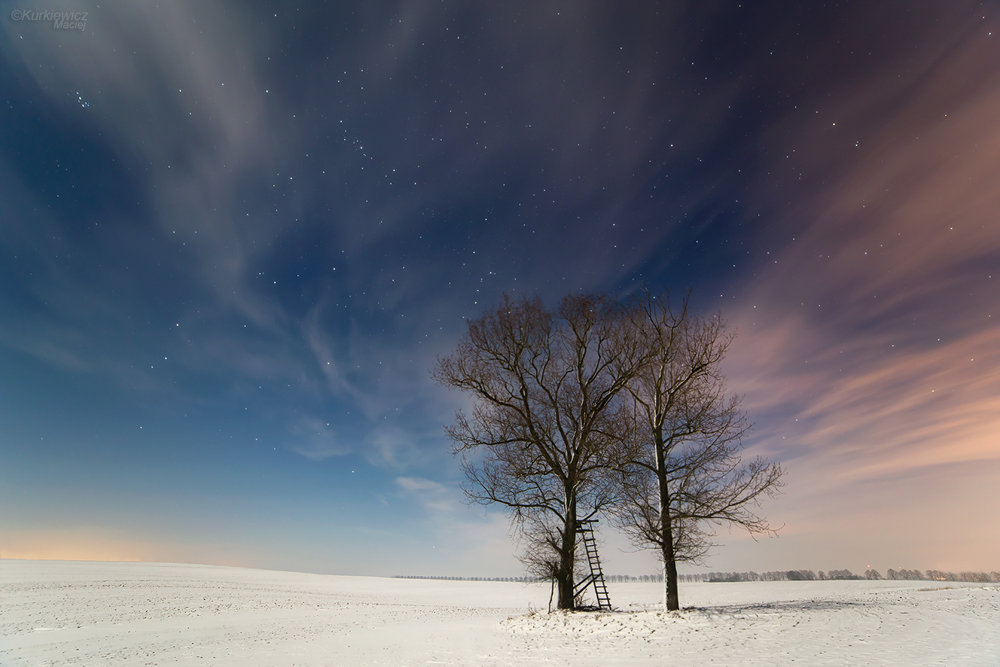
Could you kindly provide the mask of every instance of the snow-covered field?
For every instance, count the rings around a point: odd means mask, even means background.
[[[429,581],[317,575],[193,565],[23,561],[0,561],[0,664],[11,667],[73,665],[193,665],[197,666],[322,665],[668,665],[672,667],[716,665],[1000,665],[1000,591],[997,585],[925,582],[802,582],[681,584],[682,613],[658,612],[659,584],[609,584],[612,601],[621,611],[610,613],[545,614],[549,587],[514,583]]]

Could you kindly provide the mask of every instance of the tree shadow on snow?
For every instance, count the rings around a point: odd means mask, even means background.
[[[865,603],[859,602],[818,599],[814,600],[782,601],[745,605],[716,605],[705,607],[685,607],[681,610],[686,613],[691,612],[712,615],[740,615],[750,613],[762,614],[810,611],[837,611],[845,609],[854,609],[869,606]]]

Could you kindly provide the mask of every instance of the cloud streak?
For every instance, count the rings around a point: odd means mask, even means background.
[[[288,444],[289,449],[312,461],[318,462],[334,457],[346,455],[350,452],[349,448],[338,442],[330,423],[314,418],[303,417],[288,425],[288,430],[295,439]]]
[[[1000,112],[1000,77],[989,64],[1000,57],[1000,47],[981,23],[937,50],[930,49],[904,68],[897,61],[871,72],[866,81],[782,121],[782,157],[761,169],[758,192],[795,172],[795,203],[780,209],[760,198],[757,204],[775,211],[776,226],[753,250],[765,260],[738,298],[742,306],[730,315],[740,334],[727,367],[735,390],[745,395],[745,406],[762,425],[752,440],[755,447],[789,463],[792,494],[803,504],[791,513],[806,524],[850,489],[859,521],[863,506],[895,507],[900,519],[910,511],[898,502],[887,505],[882,489],[891,486],[900,498],[921,496],[929,475],[936,478],[934,498],[951,513],[961,514],[972,465],[996,466],[1000,452],[1000,280],[1000,228],[995,221],[1000,205],[1000,131],[994,122]],[[1000,558],[999,543],[986,544],[974,536],[979,530],[963,520],[969,531],[958,542]],[[897,539],[892,550],[921,552],[919,532]]]

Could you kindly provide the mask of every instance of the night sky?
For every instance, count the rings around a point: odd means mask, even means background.
[[[541,296],[548,304],[581,289],[625,298],[644,285],[691,293],[696,312],[721,314],[739,333],[724,368],[755,427],[745,445],[786,467],[785,493],[762,508],[782,536],[757,542],[727,530],[706,566],[713,570],[920,568],[985,571],[1000,567],[1000,99],[1000,12],[992,2],[474,2],[407,0],[305,4],[197,2],[19,5],[19,10],[87,10],[84,30],[66,30],[3,5],[0,57],[0,556],[197,562],[349,574],[519,575],[505,515],[462,504],[460,470],[443,430],[467,399],[430,381],[434,359],[452,351],[466,324],[506,293]],[[607,572],[655,573],[656,561],[605,530]]]

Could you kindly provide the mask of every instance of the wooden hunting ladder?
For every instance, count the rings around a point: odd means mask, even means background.
[[[601,567],[594,533],[593,524],[597,523],[597,519],[585,519],[577,522],[576,531],[582,538],[590,569],[590,575],[586,577],[574,587],[574,598],[580,595],[592,584],[594,589],[598,610],[612,610],[612,609]]]

